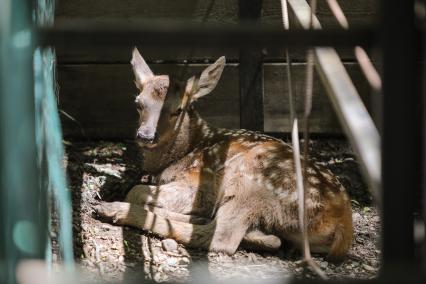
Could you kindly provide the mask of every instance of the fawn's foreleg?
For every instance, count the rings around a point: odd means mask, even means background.
[[[219,209],[216,218],[208,224],[200,225],[176,221],[162,217],[146,210],[141,206],[124,202],[114,202],[110,203],[104,202],[94,208],[100,216],[111,218],[114,223],[136,227],[142,229],[151,231],[164,237],[176,239],[179,242],[189,247],[200,248],[212,251],[221,251],[231,254],[236,251],[247,230],[248,226],[243,219],[245,215],[238,214],[238,210],[234,210],[231,204],[226,204]]]

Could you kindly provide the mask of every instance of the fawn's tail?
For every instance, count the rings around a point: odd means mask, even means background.
[[[340,221],[336,226],[333,243],[332,244],[328,256],[330,259],[339,260],[343,258],[347,253],[351,246],[353,237],[353,231],[352,216],[350,208],[349,210],[345,210],[345,212]]]

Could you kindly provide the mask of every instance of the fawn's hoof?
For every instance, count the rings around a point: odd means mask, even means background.
[[[129,204],[121,202],[103,202],[98,205],[94,206],[94,209],[98,216],[103,217],[109,219],[111,219],[113,223],[121,224],[128,214],[129,210]]]

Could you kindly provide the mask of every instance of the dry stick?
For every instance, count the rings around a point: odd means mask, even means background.
[[[313,85],[314,59],[314,53],[312,48],[309,48],[307,55],[306,80],[306,86],[304,118],[304,173],[305,173],[303,181],[303,206],[304,204],[303,213],[303,241],[305,257],[305,262],[323,279],[329,279],[326,275],[312,258],[310,251],[307,229],[307,221],[306,202],[307,180],[308,155],[309,137],[309,118],[312,108]],[[317,2],[316,0],[311,0],[310,3],[311,8],[310,23],[309,28],[314,30],[314,17],[316,12]]]
[[[371,61],[366,52],[362,47],[356,45],[355,50],[355,55],[358,62],[364,74],[371,86],[375,91],[380,91],[382,87],[382,82],[380,76]]]
[[[307,236],[306,216],[305,203],[304,181],[302,171],[300,151],[299,144],[298,127],[298,123],[297,118],[293,121],[292,135],[293,157],[294,158],[296,177],[296,184],[298,192],[298,201],[299,223],[300,228],[302,228],[303,243],[304,259],[303,261],[312,268],[312,269],[318,276],[324,280],[329,279],[326,275],[312,258],[310,251],[309,244]],[[304,164],[306,165],[306,160]]]
[[[292,74],[291,65],[291,60],[288,48],[286,48],[287,74],[287,78],[290,109],[290,120],[292,124],[292,135],[293,155],[295,167],[296,179],[296,183],[298,194],[298,204],[299,226],[301,229],[303,240],[303,244],[304,262],[310,266],[315,273],[322,279],[328,279],[324,272],[320,268],[313,260],[310,253],[309,241],[308,241],[306,213],[305,206],[306,203],[304,185],[304,181],[302,173],[301,161],[298,131],[298,121],[294,110],[292,81],[291,72]],[[289,22],[287,0],[281,0],[282,16],[283,23],[285,31],[289,29]],[[306,163],[306,157],[305,159],[305,165]]]
[[[337,1],[338,0],[327,0],[328,5],[330,9],[334,15],[336,19],[339,23],[344,29],[348,29],[349,28],[349,24],[347,19]]]
[[[376,69],[369,58],[365,50],[359,46],[355,46],[355,56],[367,80],[373,89],[377,91],[381,91],[382,82],[380,77]],[[327,0],[328,5],[333,14],[340,25],[344,29],[349,29],[349,24],[347,19],[337,1],[338,0]]]
[[[292,75],[291,77],[292,72],[291,67],[292,67],[290,55],[289,48],[285,48],[285,52],[287,64],[286,71],[287,69],[287,75],[288,93],[289,97],[290,113],[290,121],[292,124],[295,118],[295,114],[293,100]],[[290,26],[289,25],[289,20],[288,7],[287,0],[282,0],[281,2],[282,14],[282,19],[284,27],[285,30],[289,30]]]

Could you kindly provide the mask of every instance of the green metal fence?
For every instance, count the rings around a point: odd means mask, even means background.
[[[52,25],[54,16],[54,0],[0,0],[0,43],[1,49],[0,72],[0,190],[0,283],[12,283],[16,281],[16,268],[21,259],[50,259],[51,253],[49,236],[50,208],[57,208],[60,220],[59,242],[64,262],[69,268],[73,267],[71,224],[71,206],[63,166],[63,157],[62,136],[57,108],[55,92],[55,54],[52,48],[46,47],[42,49],[36,47],[36,37],[33,31],[35,25],[42,26]]]

